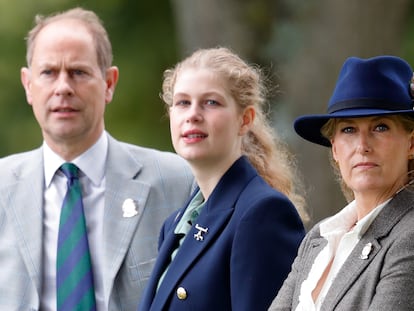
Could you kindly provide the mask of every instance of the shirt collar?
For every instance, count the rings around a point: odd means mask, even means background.
[[[367,230],[376,217],[392,198],[391,198],[386,201],[380,204],[376,207],[368,214],[361,219],[362,220],[357,221],[357,215],[356,204],[355,200],[351,202],[346,206],[339,212],[325,221],[321,223],[320,228],[320,233],[322,237],[329,238],[330,235],[336,234],[340,232],[344,233],[349,231],[355,224],[353,231],[357,232],[360,239]]]
[[[108,147],[108,139],[105,130],[101,135],[97,142],[86,151],[72,161],[70,162],[77,165],[82,172],[84,174],[91,180],[94,185],[99,185],[104,177],[105,169],[105,165]],[[49,186],[56,172],[65,161],[49,147],[45,141],[43,143],[43,148],[45,183],[46,188]]]
[[[194,211],[198,216],[201,212],[202,207],[203,208],[206,202],[200,190],[199,190],[195,196],[193,198],[189,204],[182,217],[178,223],[174,231],[175,234],[180,234],[178,233],[186,234],[194,224],[189,224],[187,221],[191,219],[191,215]]]
[[[321,223],[320,228],[320,232],[321,236],[327,238],[331,235],[337,232],[346,232],[356,223],[357,219],[357,214],[355,201],[352,201],[340,211],[336,214]]]

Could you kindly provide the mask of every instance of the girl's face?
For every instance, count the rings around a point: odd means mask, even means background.
[[[169,109],[171,137],[174,148],[178,154],[190,162],[205,165],[231,164],[241,156],[241,138],[249,130],[254,117],[254,111],[252,107],[241,109],[231,95],[225,80],[210,70],[203,68],[183,68],[178,74],[173,92],[173,103]]]
[[[406,131],[398,120],[392,117],[380,116],[343,119],[338,120],[334,134],[331,141],[334,160],[338,163],[343,180],[355,195],[371,193],[380,197],[387,194],[392,194],[407,182],[408,162],[409,157],[414,153],[413,142],[414,144],[413,134]]]

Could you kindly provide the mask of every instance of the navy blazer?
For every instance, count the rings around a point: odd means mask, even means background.
[[[294,206],[284,195],[270,187],[260,176],[245,157],[240,157],[220,180],[181,246],[160,287],[157,292],[158,280],[170,262],[170,257],[177,239],[174,230],[186,208],[172,214],[163,225],[160,238],[159,254],[149,281],[138,309],[140,311],[181,310],[213,311],[227,310],[253,310],[258,311],[267,309],[287,276],[297,252],[299,245],[305,234],[304,227]]]

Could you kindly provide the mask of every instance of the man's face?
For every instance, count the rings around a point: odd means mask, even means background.
[[[118,71],[116,67],[107,68],[105,77],[98,64],[96,48],[92,36],[87,29],[81,22],[71,19],[66,19],[51,23],[41,30],[34,43],[33,55],[30,67],[22,69],[21,76],[28,103],[32,106],[35,116],[41,128],[43,136],[48,145],[58,153],[65,149],[71,148],[78,155],[91,146],[100,136],[104,128],[104,113],[106,104],[112,100],[112,96],[118,77]]]

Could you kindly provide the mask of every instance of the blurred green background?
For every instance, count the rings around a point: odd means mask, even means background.
[[[159,94],[161,87],[163,71],[199,47],[228,46],[249,62],[258,64],[266,70],[276,90],[269,101],[271,117],[276,131],[288,142],[296,156],[301,172],[305,179],[308,208],[314,222],[338,210],[345,202],[334,179],[328,160],[328,150],[303,141],[296,136],[292,129],[292,120],[300,114],[324,112],[342,63],[349,56],[369,57],[381,54],[391,54],[401,56],[414,65],[414,16],[412,1],[404,0],[172,0],[139,1],[135,0],[97,0],[93,1],[57,0],[0,0],[0,157],[38,147],[42,141],[39,128],[26,101],[20,81],[20,68],[25,65],[25,35],[32,26],[36,14],[45,15],[77,6],[93,10],[99,15],[108,31],[113,45],[114,63],[120,70],[120,78],[113,102],[106,108],[106,127],[113,136],[124,141],[165,150],[171,150],[168,121]]]
[[[14,1],[0,0],[0,143],[0,156],[33,148],[39,146],[42,141],[39,128],[33,116],[31,108],[26,101],[23,88],[20,82],[20,68],[25,65],[25,37],[27,32],[33,25],[35,15],[39,13],[43,15],[62,10],[78,5],[93,10],[98,13],[109,33],[113,46],[114,62],[120,69],[120,78],[113,102],[107,106],[106,119],[106,127],[115,137],[130,142],[165,149],[171,149],[168,133],[168,120],[164,117],[164,109],[159,96],[162,73],[165,68],[172,65],[177,59],[174,28],[169,3],[164,1],[118,1],[114,0],[86,1],[53,0],[33,1],[18,0]]]

